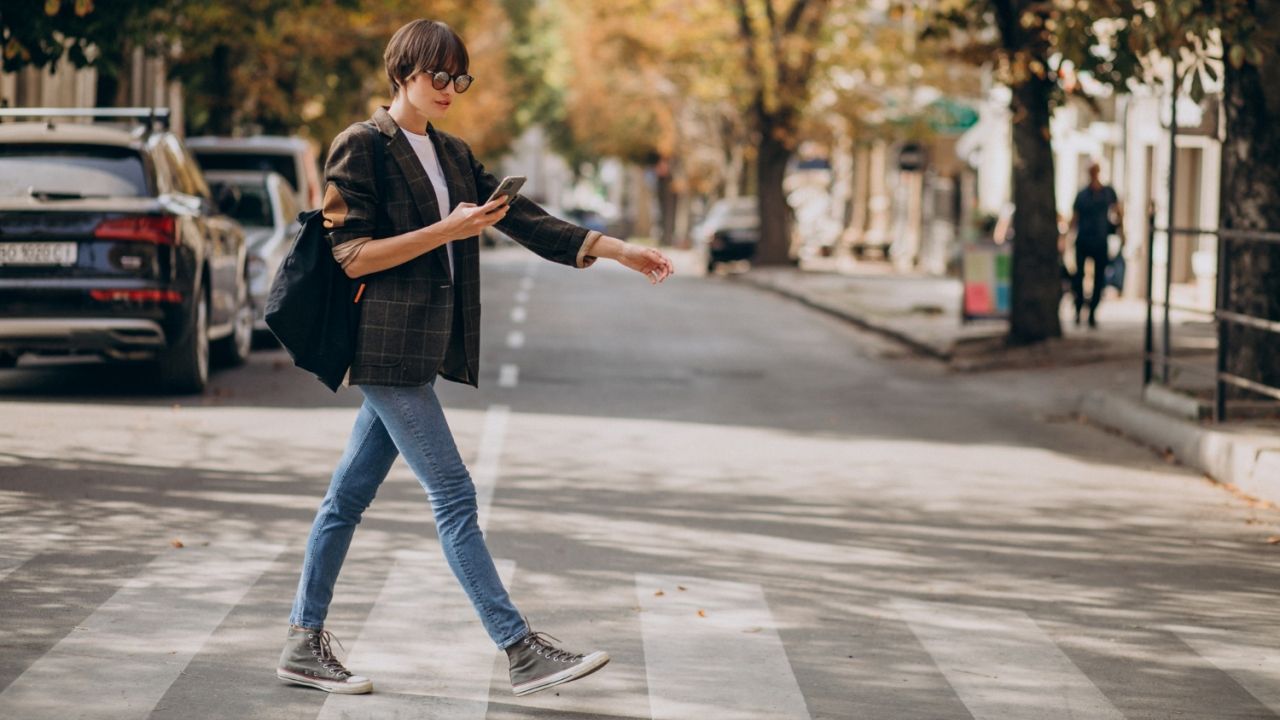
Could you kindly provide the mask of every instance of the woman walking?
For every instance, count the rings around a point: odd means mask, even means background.
[[[468,55],[462,40],[444,23],[418,19],[396,31],[383,56],[394,100],[367,121],[352,125],[334,140],[326,165],[323,216],[335,257],[348,275],[365,283],[356,352],[347,380],[365,396],[349,440],[311,529],[277,676],[285,681],[337,693],[370,693],[372,680],[349,672],[334,655],[324,623],[334,587],[355,528],[397,456],[401,454],[429,495],[446,561],[470,599],[492,641],[508,654],[513,691],[520,696],[580,678],[604,666],[610,660],[604,651],[570,652],[528,626],[501,582],[478,525],[474,485],[460,457],[433,386],[436,377],[477,386],[479,350],[479,232],[493,224],[535,253],[551,261],[585,269],[599,258],[612,259],[658,283],[672,273],[671,261],[662,254],[561,221],[521,196],[481,204],[500,184],[475,158],[465,141],[431,126],[471,84]]]

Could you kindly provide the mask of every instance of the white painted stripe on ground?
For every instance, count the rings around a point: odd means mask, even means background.
[[[438,551],[397,551],[394,566],[345,664],[351,671],[372,678],[374,694],[362,696],[330,695],[316,720],[338,720],[342,718],[376,718],[380,720],[485,720],[488,696],[498,650],[486,634],[476,612]],[[505,585],[510,586],[516,566],[510,561],[497,561],[497,567]]]
[[[500,463],[510,415],[510,408],[502,405],[491,405],[486,412],[476,461],[470,472],[477,494],[478,522],[482,532],[487,526],[489,511],[500,470]]]
[[[976,720],[1008,720],[1012,718],[1035,718],[1039,720],[1124,720],[1124,716],[1054,643],[1050,637],[1025,613],[1011,610],[896,599],[891,606],[906,622]]]
[[[528,290],[522,289],[515,294],[515,302],[519,304],[524,304],[528,302],[530,298],[530,294]]]
[[[68,718],[124,720],[147,717],[207,639],[281,551],[283,546],[243,540],[170,550],[156,558],[96,610],[85,621],[40,658],[0,694],[0,717],[28,720],[62,720]]]
[[[517,365],[513,364],[502,364],[500,368],[498,383],[500,387],[511,388],[516,386],[518,382],[518,375],[519,369]]]
[[[1280,649],[1275,644],[1265,645],[1259,643],[1260,638],[1241,633],[1235,633],[1214,629],[1178,626],[1168,628],[1199,654],[1233,679],[1264,705],[1274,712],[1280,713]]]
[[[516,323],[523,323],[527,317],[527,313],[525,308],[521,306],[517,306],[512,309],[511,316],[512,321]]]
[[[636,588],[641,610],[641,624],[652,717],[656,720],[688,720],[692,718],[714,718],[718,720],[808,720],[810,716],[760,585],[674,576],[637,574]]]
[[[514,349],[518,349],[524,346],[525,340],[525,335],[522,331],[514,330],[508,333],[506,341],[508,347]]]

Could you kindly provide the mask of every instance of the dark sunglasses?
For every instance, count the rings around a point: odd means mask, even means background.
[[[433,88],[437,90],[444,90],[452,80],[456,92],[460,94],[467,91],[474,79],[473,77],[468,74],[459,75],[455,77],[444,71],[422,71],[426,74],[430,76]]]

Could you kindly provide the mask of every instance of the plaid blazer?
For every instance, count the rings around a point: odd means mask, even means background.
[[[438,374],[450,380],[478,386],[480,299],[479,237],[453,241],[454,271],[450,277],[447,251],[444,245],[401,265],[360,278],[365,285],[355,354],[349,375],[349,384],[412,386],[428,383]],[[396,236],[437,222],[461,202],[483,203],[499,184],[461,139],[428,125],[427,132],[435,147],[446,180],[451,208],[442,212],[431,183],[408,139],[384,107],[378,109],[370,120],[354,124],[334,139],[325,166],[326,185],[322,210],[331,246],[371,238]],[[588,230],[553,217],[530,200],[518,195],[504,218],[495,226],[541,257],[575,267],[588,267],[596,258],[586,255]],[[386,143],[383,188],[387,197],[377,198],[373,154],[375,141]]]

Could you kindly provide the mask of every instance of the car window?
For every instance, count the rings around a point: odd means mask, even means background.
[[[212,152],[196,148],[195,154],[203,171],[229,170],[274,171],[286,178],[292,187],[297,187],[298,181],[294,156],[287,154],[275,154],[255,152]]]
[[[137,197],[150,195],[147,175],[140,152],[132,148],[106,145],[74,144],[61,145],[45,143],[16,144],[0,144],[0,197],[26,196],[32,190],[54,196],[92,196]]]
[[[183,192],[206,200],[210,203],[212,197],[209,189],[203,178],[199,167],[177,138],[169,135],[163,145],[165,149],[167,158],[172,164]]]
[[[246,226],[269,227],[274,224],[270,199],[265,183],[259,182],[221,183],[214,181],[214,190],[220,194],[223,187],[231,185],[238,189],[239,199],[235,206],[230,214],[235,220]]]

